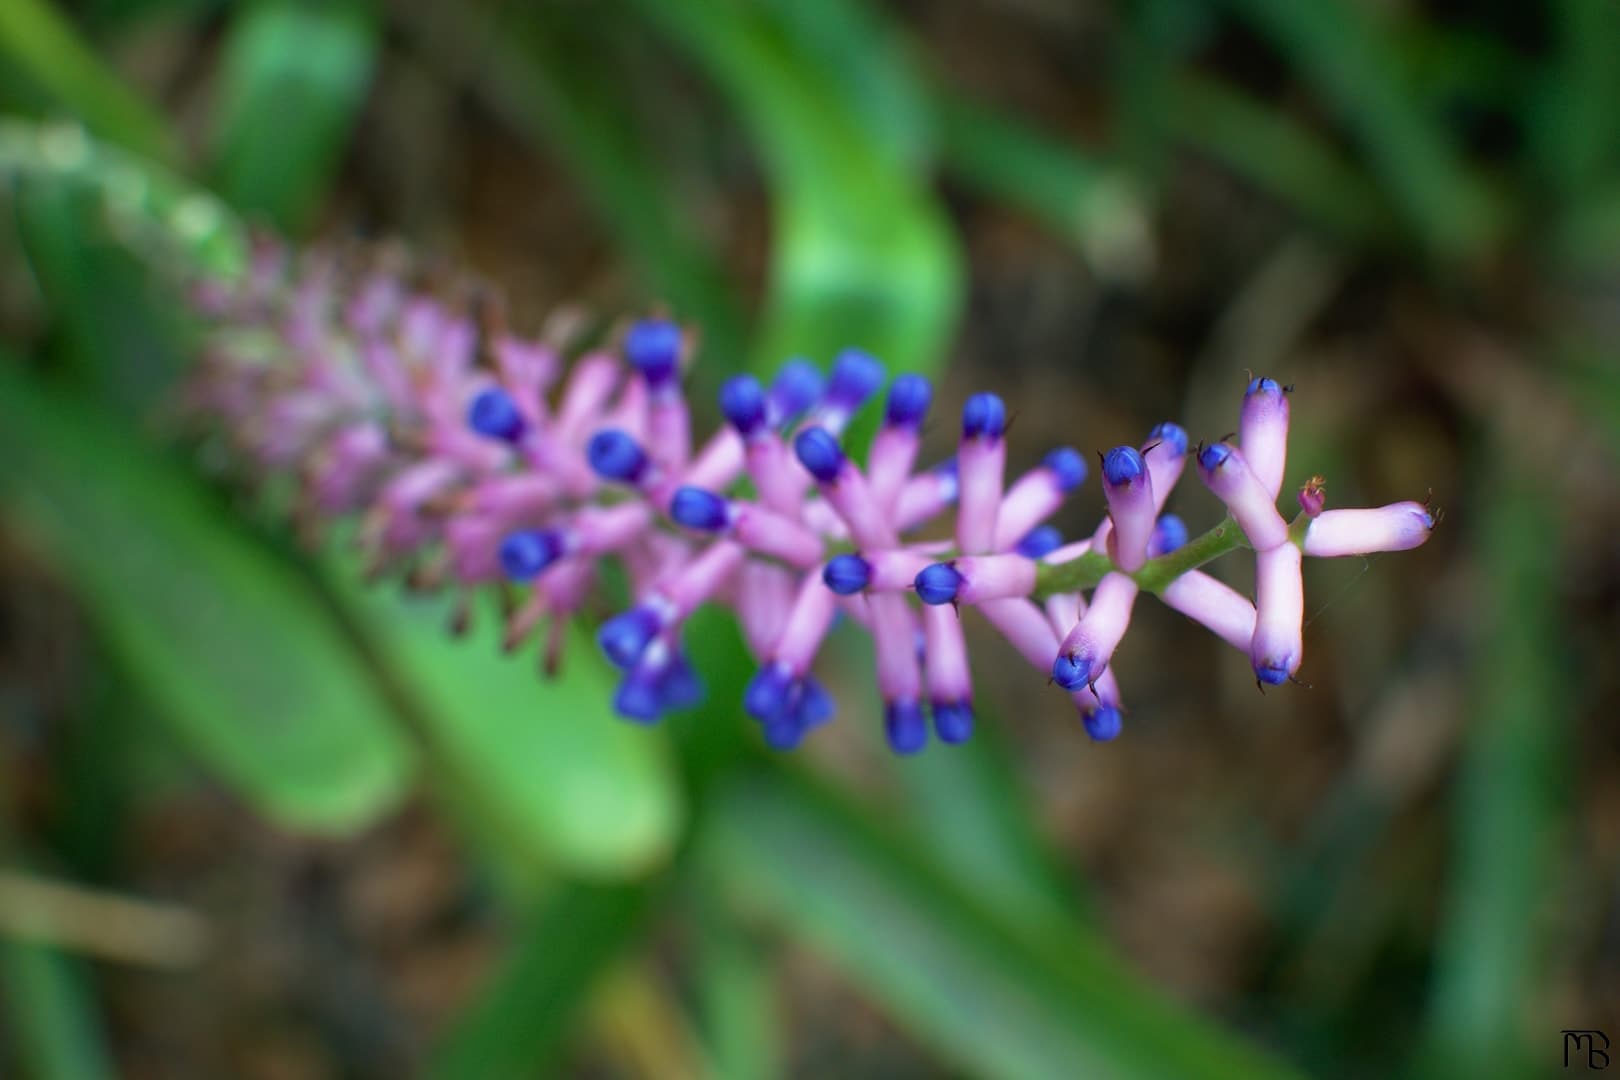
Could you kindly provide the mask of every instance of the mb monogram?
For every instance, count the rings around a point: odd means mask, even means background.
[[[1610,1063],[1609,1047],[1611,1042],[1605,1033],[1594,1029],[1564,1029],[1562,1033],[1564,1040],[1564,1068],[1578,1067],[1584,1063],[1589,1070],[1606,1070]]]

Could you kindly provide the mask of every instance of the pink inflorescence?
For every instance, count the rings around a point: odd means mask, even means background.
[[[187,400],[258,474],[297,474],[299,516],[306,521],[360,514],[359,540],[376,570],[410,567],[416,578],[469,589],[506,582],[509,649],[546,627],[547,667],[557,664],[561,625],[591,597],[603,559],[623,565],[634,604],[601,624],[597,641],[623,674],[613,705],[622,716],[646,723],[699,702],[703,689],[681,646],[684,622],[703,603],[732,607],[760,665],[742,700],[770,746],[788,750],[832,716],[835,703],[811,671],[818,648],[840,614],[871,632],[888,743],[899,754],[918,752],[933,734],[948,744],[969,738],[975,713],[961,612],[972,607],[1071,698],[1093,740],[1111,740],[1122,727],[1121,699],[1110,661],[1144,589],[1247,653],[1261,685],[1293,680],[1302,659],[1301,558],[1412,548],[1425,540],[1435,520],[1416,502],[1362,510],[1327,510],[1319,477],[1299,491],[1301,514],[1290,524],[1275,507],[1284,472],[1288,417],[1286,389],[1267,377],[1253,380],[1244,396],[1239,446],[1217,441],[1195,450],[1197,470],[1257,557],[1255,602],[1197,569],[1185,524],[1162,509],[1190,454],[1185,430],[1160,423],[1141,448],[1118,446],[1100,456],[1107,515],[1090,537],[1069,545],[1045,522],[1088,475],[1082,455],[1064,447],[1006,486],[1006,405],[992,393],[965,402],[955,457],[919,470],[919,432],[933,402],[930,382],[912,373],[889,381],[881,424],[862,467],[841,441],[853,416],[884,387],[883,366],[857,349],[837,356],[827,377],[802,360],[786,363],[768,385],[746,375],[725,382],[718,402],[728,424],[697,445],[682,384],[692,336],[662,317],[631,324],[612,350],[589,351],[566,368],[557,346],[506,335],[381,273],[354,279],[318,255],[296,260],[266,246],[243,281],[199,296],[216,332]],[[920,540],[913,534],[955,505],[954,537]]]

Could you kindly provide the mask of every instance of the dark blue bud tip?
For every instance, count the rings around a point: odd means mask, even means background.
[[[749,715],[762,722],[769,721],[785,712],[793,680],[791,672],[783,663],[771,663],[759,669],[750,681],[744,692],[744,708]]]
[[[632,671],[620,682],[613,699],[613,709],[621,717],[645,724],[655,723],[661,716],[663,711],[657,680],[642,672]]]
[[[627,483],[637,483],[645,473],[649,463],[645,452],[633,437],[620,429],[605,429],[593,435],[587,446],[587,460],[592,470],[605,479]]]
[[[672,657],[666,670],[659,681],[658,690],[662,708],[667,711],[678,711],[692,708],[701,703],[705,695],[705,689],[702,681],[684,654],[678,653]]]
[[[1000,438],[1006,429],[1006,408],[1001,398],[993,393],[980,393],[969,398],[964,405],[962,416],[962,434],[965,439],[980,437]]]
[[[562,556],[564,544],[560,535],[553,530],[525,530],[509,534],[501,543],[498,554],[503,571],[511,581],[530,581],[549,567]]]
[[[480,392],[471,402],[468,410],[467,421],[470,428],[479,434],[490,438],[513,442],[522,436],[527,426],[514,399],[504,389],[493,387]]]
[[[951,745],[957,745],[964,742],[972,735],[974,716],[971,704],[965,702],[935,702],[933,707],[934,729],[941,742]]]
[[[1175,514],[1164,514],[1156,522],[1154,532],[1150,542],[1150,554],[1156,557],[1178,550],[1188,542],[1189,532],[1185,522]]]
[[[853,595],[865,589],[870,582],[872,570],[870,564],[858,555],[847,553],[837,555],[830,559],[823,571],[823,580],[829,589],[839,595]]]
[[[1060,447],[1049,452],[1043,459],[1043,465],[1052,472],[1061,492],[1068,493],[1081,485],[1087,474],[1087,467],[1081,454],[1072,447]]]
[[[831,719],[836,710],[834,699],[814,677],[808,675],[801,680],[799,701],[795,710],[795,714],[803,730],[808,731],[825,723]]]
[[[927,722],[920,704],[914,701],[906,702],[891,702],[885,706],[885,727],[887,739],[892,751],[900,755],[910,755],[921,751],[926,745],[928,737]]]
[[[1107,452],[1103,460],[1103,473],[1107,484],[1115,487],[1132,483],[1144,475],[1146,471],[1145,463],[1139,451],[1129,446],[1117,446]]]
[[[1257,661],[1253,666],[1257,679],[1263,684],[1277,686],[1289,681],[1290,674],[1286,667],[1264,661]]]
[[[1017,553],[1029,559],[1041,559],[1063,545],[1062,533],[1055,526],[1043,525],[1031,530],[1017,545]]]
[[[1232,448],[1224,442],[1218,442],[1205,445],[1200,450],[1198,456],[1200,467],[1207,471],[1213,471],[1223,465],[1231,456]]]
[[[1149,434],[1149,443],[1160,443],[1168,445],[1178,455],[1185,455],[1189,446],[1189,438],[1184,428],[1174,422],[1162,422],[1154,427]]]
[[[802,742],[807,730],[800,717],[791,711],[784,710],[762,721],[762,733],[767,746],[779,752],[787,752],[796,749]]]
[[[926,567],[916,575],[914,583],[917,594],[923,602],[932,605],[940,605],[952,602],[956,599],[964,579],[960,573],[949,563],[937,563]]]
[[[916,428],[922,423],[931,404],[932,390],[930,382],[921,375],[906,373],[896,377],[890,387],[886,408],[886,420],[890,426]]]
[[[730,522],[730,509],[726,500],[713,492],[693,486],[684,486],[676,490],[670,505],[670,515],[679,524],[695,530],[710,532],[718,532],[726,528]]]
[[[824,428],[814,427],[801,432],[795,439],[794,446],[797,458],[819,483],[834,484],[845,461],[845,457],[835,437]]]
[[[1246,396],[1253,396],[1257,394],[1270,394],[1279,395],[1284,392],[1284,388],[1277,380],[1262,376],[1253,378],[1247,387]]]
[[[1077,690],[1087,685],[1091,675],[1091,663],[1089,659],[1061,652],[1054,661],[1052,672],[1052,680],[1065,690]]]
[[[1108,742],[1117,737],[1122,729],[1122,713],[1118,708],[1111,706],[1102,706],[1084,715],[1083,724],[1089,737],[1095,742]]]
[[[629,669],[635,664],[659,630],[661,621],[652,609],[639,605],[610,619],[600,627],[597,636],[599,645],[610,660],[620,668]]]
[[[826,394],[827,401],[836,407],[853,412],[861,406],[883,383],[885,376],[884,367],[878,360],[863,351],[851,348],[843,350],[835,359]]]
[[[739,375],[727,380],[722,386],[719,396],[719,405],[726,419],[743,435],[752,434],[767,423],[767,399],[761,384],[753,376]]]
[[[824,390],[824,379],[820,372],[809,362],[801,359],[795,359],[787,362],[780,368],[771,385],[770,402],[774,414],[772,423],[783,423],[808,409],[820,399]]]
[[[624,350],[627,360],[653,385],[664,383],[677,376],[682,342],[680,329],[674,322],[664,319],[646,319],[633,324],[627,332],[624,343]]]

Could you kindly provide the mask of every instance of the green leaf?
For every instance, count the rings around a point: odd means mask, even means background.
[[[641,930],[649,907],[650,886],[566,886],[530,919],[493,979],[445,1035],[433,1055],[428,1075],[448,1078],[546,1075],[546,1068],[570,1033],[572,1020],[588,998],[590,989]]]
[[[572,874],[616,879],[640,875],[665,862],[682,826],[683,805],[661,734],[616,718],[610,707],[615,685],[597,646],[578,626],[569,629],[562,675],[543,681],[531,659],[502,655],[500,626],[493,609],[475,613],[469,632],[458,641],[450,638],[448,608],[441,598],[404,595],[401,590],[357,586],[353,566],[333,566],[333,587],[376,648],[457,790],[506,837],[508,848]]]
[[[236,19],[226,42],[214,123],[212,174],[219,192],[241,209],[266,213],[281,229],[296,232],[309,218],[325,192],[368,91],[377,46],[375,28],[354,8],[344,4],[319,5],[280,2],[248,5]]]
[[[101,1022],[84,970],[71,958],[47,946],[0,938],[0,1001],[5,1003],[4,1027],[11,1036],[11,1047],[7,1053],[23,1074],[45,1080],[95,1080],[116,1075],[105,1045]]]
[[[397,802],[411,777],[411,756],[365,670],[302,576],[243,533],[225,524],[184,469],[167,463],[121,427],[120,420],[30,385],[9,360],[0,366],[0,452],[9,464],[0,480],[0,503],[78,590],[105,640],[191,752],[261,812],[287,827],[345,833],[370,822]]]
[[[713,889],[722,890],[744,909],[779,925],[826,955],[866,994],[918,1038],[970,1074],[1016,1077],[1086,1076],[1133,1077],[1261,1077],[1293,1075],[1285,1067],[1159,998],[1125,970],[1098,939],[1078,932],[1062,935],[997,919],[938,870],[852,808],[786,773],[739,783],[714,804],[695,854]]]

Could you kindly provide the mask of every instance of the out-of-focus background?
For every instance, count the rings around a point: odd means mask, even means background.
[[[1113,3],[1048,0],[633,0],[495,4],[0,0],[0,1028],[0,1071],[38,1077],[959,1076],[1539,1076],[1597,1062],[1564,1029],[1620,1034],[1620,498],[1620,6],[1609,0],[1141,0]],[[725,618],[697,633],[711,703],[648,732],[609,715],[601,663],[582,635],[557,683],[498,655],[490,621],[453,643],[441,602],[360,580],[352,559],[302,550],[261,500],[212,478],[163,420],[198,338],[176,284],[207,268],[237,220],[304,242],[391,244],[494,283],[524,331],[566,303],[612,318],[660,303],[703,330],[699,402],[724,374],[857,345],[941,380],[941,416],[982,387],[1008,398],[1015,471],[1057,443],[1104,449],[1177,418],[1199,439],[1232,430],[1247,368],[1295,385],[1289,486],[1319,472],[1338,507],[1434,496],[1445,520],[1419,551],[1308,566],[1305,686],[1257,694],[1246,657],[1146,600],[1116,662],[1129,710],[1122,738],[1093,746],[1067,704],[987,632],[973,638],[981,721],[973,743],[901,761],[882,748],[863,637],[839,637],[820,664],[842,713],[791,759],[766,754],[735,703],[749,668]],[[1170,504],[1198,531],[1219,508],[1194,480]],[[1102,508],[1093,483],[1060,522],[1078,535]],[[1218,572],[1246,590],[1243,558]]]

